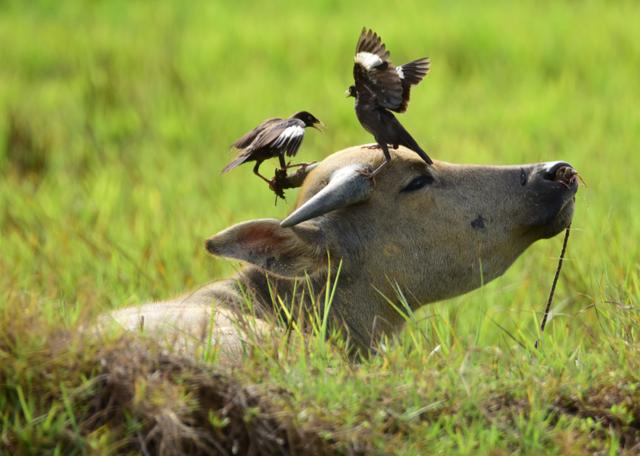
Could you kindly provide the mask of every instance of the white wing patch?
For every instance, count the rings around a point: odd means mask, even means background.
[[[402,66],[397,66],[395,69],[400,78],[400,79],[404,79],[404,74]]]
[[[355,59],[356,63],[360,64],[368,70],[380,65],[383,63],[382,59],[378,55],[368,52],[360,52],[356,54]]]
[[[304,134],[304,128],[298,125],[295,125],[285,128],[273,144],[274,147],[278,147],[284,144],[289,142],[293,139],[301,138]]]

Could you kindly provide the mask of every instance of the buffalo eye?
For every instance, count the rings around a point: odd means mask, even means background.
[[[432,184],[434,180],[431,175],[424,174],[416,177],[407,184],[400,192],[410,192],[418,190],[428,185]]]

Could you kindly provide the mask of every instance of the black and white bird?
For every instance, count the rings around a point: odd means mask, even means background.
[[[286,165],[284,156],[295,156],[303,140],[306,127],[312,127],[319,130],[322,122],[310,113],[306,111],[301,111],[288,118],[275,118],[267,119],[236,141],[232,146],[240,151],[235,159],[226,166],[221,172],[225,173],[246,162],[255,161],[253,172],[268,183],[273,183],[259,172],[259,168],[263,161],[278,156],[281,169],[285,170],[290,167],[300,165]]]
[[[395,117],[391,111],[401,113],[406,111],[410,97],[411,86],[419,83],[430,70],[430,59],[422,58],[403,65],[394,67],[389,58],[390,54],[379,36],[370,29],[363,28],[357,44],[353,73],[355,84],[349,87],[346,95],[355,97],[355,111],[362,126],[373,135],[377,143],[376,148],[381,148],[386,160],[369,175],[374,176],[391,160],[389,144],[395,149],[402,145],[414,151],[430,166],[433,162]]]

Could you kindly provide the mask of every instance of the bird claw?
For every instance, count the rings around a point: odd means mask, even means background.
[[[279,198],[285,199],[284,190],[292,188],[297,188],[301,186],[308,173],[308,168],[315,164],[316,162],[309,163],[302,163],[291,166],[298,168],[296,172],[291,174],[287,174],[288,168],[279,168],[275,170],[275,175],[268,183],[270,190],[276,194],[276,202],[278,197]]]
[[[378,144],[373,144],[369,145],[363,146],[363,148],[368,149],[381,149],[381,146]]]
[[[311,161],[313,162],[305,163],[301,163],[293,166],[298,167],[300,167],[299,168],[294,175],[295,176],[302,175],[306,175],[307,171],[307,168],[317,163],[316,161]]]
[[[374,169],[372,170],[369,168],[361,169],[357,170],[357,172],[366,178],[370,179],[375,186],[375,178],[390,162],[390,160],[386,159],[385,160],[385,161]]]
[[[356,170],[357,173],[370,180],[371,180],[374,185],[375,185],[375,175],[378,173],[374,173],[372,169],[367,168],[365,169],[360,169]]]

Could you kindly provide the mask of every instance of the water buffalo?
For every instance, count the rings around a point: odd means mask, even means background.
[[[289,302],[309,284],[320,296],[326,291],[327,277],[334,277],[341,261],[341,269],[331,309],[331,322],[341,327],[356,347],[369,348],[383,335],[393,334],[402,328],[404,319],[389,303],[401,291],[412,308],[463,294],[501,275],[527,247],[537,240],[553,237],[567,227],[572,218],[577,182],[576,173],[567,162],[557,162],[504,166],[461,165],[437,161],[430,167],[414,153],[402,147],[395,152],[392,163],[372,181],[365,173],[380,164],[382,154],[365,146],[356,146],[332,154],[319,163],[305,178],[294,210],[285,220],[259,219],[237,224],[209,238],[205,247],[212,255],[241,260],[247,265],[233,278],[210,284],[177,299],[118,310],[108,315],[127,329],[141,328],[154,335],[170,336],[191,348],[209,337],[227,353],[232,353],[242,345],[248,330],[266,331],[273,327],[269,316],[279,311],[272,298],[276,294]],[[238,318],[247,315],[246,304],[248,300],[254,305],[250,318]],[[306,277],[306,286],[298,284]]]

